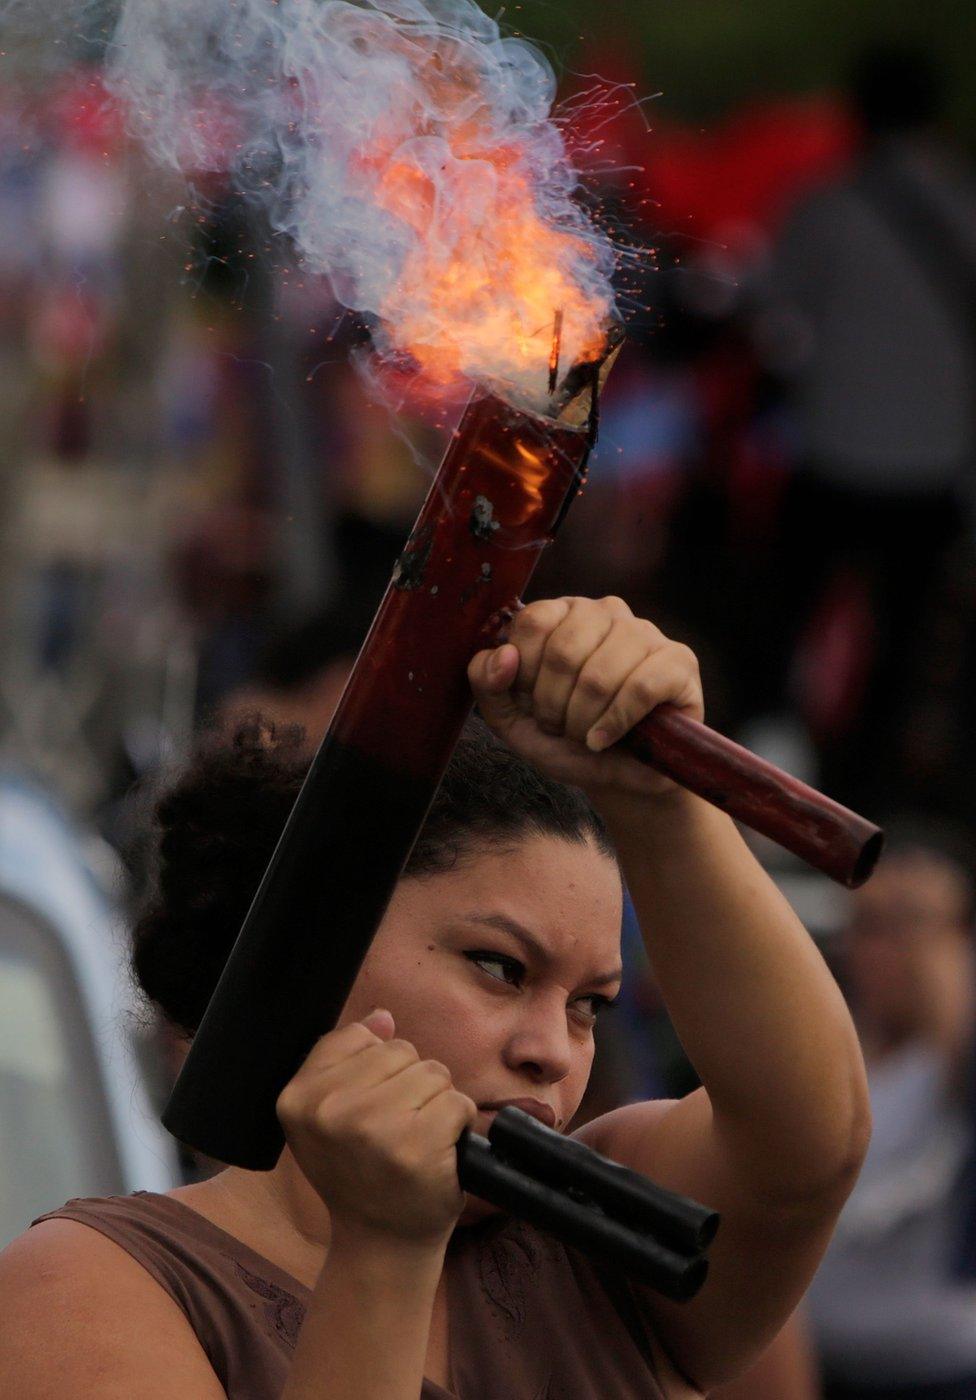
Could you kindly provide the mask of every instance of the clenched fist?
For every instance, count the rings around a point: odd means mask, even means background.
[[[558,781],[584,788],[592,798],[613,793],[654,797],[671,791],[673,782],[613,745],[659,705],[669,704],[700,721],[705,711],[697,660],[687,646],[667,638],[652,622],[636,617],[622,599],[564,597],[530,603],[514,617],[505,646],[477,653],[467,671],[479,709],[486,722],[515,752]]]
[[[396,1038],[391,1013],[377,1010],[364,1020],[333,1031],[321,1038],[277,1100],[277,1112],[290,1147],[303,1173],[328,1207],[335,1224],[372,1234],[434,1244],[448,1239],[464,1207],[465,1197],[458,1182],[456,1145],[463,1129],[473,1124],[478,1110],[472,1100],[454,1089],[449,1070],[437,1061],[421,1060],[412,1044]]]

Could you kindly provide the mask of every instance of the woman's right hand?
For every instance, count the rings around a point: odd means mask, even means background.
[[[463,1129],[473,1124],[478,1110],[472,1100],[454,1089],[449,1070],[437,1061],[422,1061],[410,1042],[393,1038],[396,1029],[390,1012],[375,1011],[363,1021],[342,1027],[322,1037],[277,1100],[277,1112],[290,1148],[304,1174],[330,1210],[333,1227],[419,1243],[445,1243],[464,1208],[465,1198],[458,1181],[456,1145]]]

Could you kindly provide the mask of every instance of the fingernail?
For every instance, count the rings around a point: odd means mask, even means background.
[[[591,752],[599,752],[605,749],[609,745],[610,737],[608,733],[601,729],[590,730],[585,743]]]

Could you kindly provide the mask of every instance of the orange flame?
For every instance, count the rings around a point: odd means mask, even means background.
[[[380,311],[394,345],[411,355],[428,381],[446,387],[464,378],[486,381],[519,397],[546,401],[561,352],[566,366],[599,359],[605,351],[610,310],[606,282],[598,274],[599,253],[582,228],[564,227],[544,216],[533,181],[529,153],[514,144],[500,145],[496,133],[480,128],[477,111],[470,117],[437,122],[437,133],[446,145],[444,161],[433,172],[413,158],[410,139],[417,131],[400,132],[391,126],[360,155],[364,165],[372,167],[379,206],[414,233],[393,294]],[[443,60],[435,55],[433,79],[441,108],[470,102],[471,90],[460,67],[447,74]]]
[[[328,275],[338,301],[369,319],[381,359],[402,372],[417,364],[426,376],[417,387],[441,393],[477,384],[516,405],[546,414],[555,411],[549,375],[602,356],[614,308],[612,243],[574,202],[575,172],[559,121],[551,114],[556,80],[547,58],[520,36],[508,34],[473,0],[332,0],[327,4],[278,4],[276,0],[238,0],[222,5],[185,5],[187,23],[173,24],[170,7],[153,0],[126,0],[112,47],[111,84],[152,156],[167,166],[206,166],[219,157],[235,187],[265,204],[274,230],[294,241],[308,270]],[[226,113],[219,150],[207,138],[207,111]],[[208,12],[204,31],[194,21],[194,9]]]

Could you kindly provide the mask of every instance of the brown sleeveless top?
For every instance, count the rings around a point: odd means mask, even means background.
[[[666,1400],[653,1361],[646,1292],[519,1221],[494,1219],[454,1233],[444,1266],[449,1320],[449,1392],[426,1380],[420,1400],[590,1400],[611,1395],[617,1400]],[[311,1294],[305,1286],[176,1198],[146,1191],[128,1196],[74,1200],[31,1223],[62,1217],[97,1229],[136,1259],[183,1310],[230,1400],[278,1400]]]

